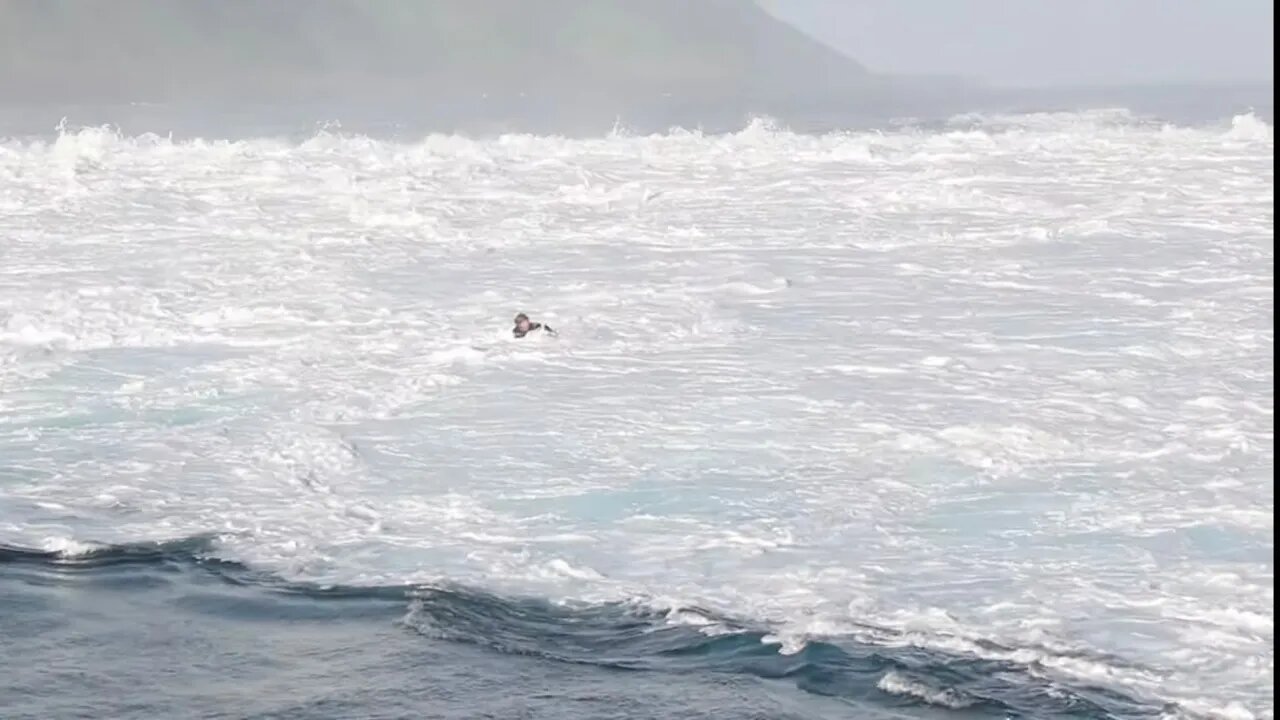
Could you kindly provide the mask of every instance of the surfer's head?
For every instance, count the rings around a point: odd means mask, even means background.
[[[515,329],[522,333],[526,333],[532,329],[532,323],[528,316],[524,313],[518,313],[514,319]]]

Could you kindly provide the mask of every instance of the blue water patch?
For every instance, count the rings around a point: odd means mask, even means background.
[[[1260,530],[1253,531],[1220,524],[1200,524],[1171,530],[1141,540],[1142,544],[1158,557],[1179,556],[1191,557],[1198,561],[1265,563],[1270,562],[1274,554],[1274,538],[1272,533]]]
[[[180,386],[184,378],[208,364],[243,356],[247,352],[214,345],[199,345],[180,348],[136,348],[95,350],[78,353],[75,360],[51,372],[48,376],[30,381],[22,390],[11,393],[8,398],[12,406],[22,408],[22,413],[0,414],[0,432],[7,427],[48,431],[72,431],[135,422],[141,427],[174,427],[219,420],[234,416],[253,406],[258,399],[251,394],[219,392],[215,400],[183,396],[187,393],[175,393],[175,399],[169,404],[150,402],[135,408],[122,400],[121,387],[135,383],[146,383],[154,388],[166,383]]]
[[[195,538],[175,543],[113,547],[74,558],[0,545],[0,636],[7,640],[0,662],[0,690],[7,718],[113,717],[288,718],[376,717],[521,718],[1156,718],[1161,710],[1112,691],[1051,683],[1014,664],[922,649],[847,642],[812,642],[796,654],[781,654],[764,628],[687,607],[723,630],[707,635],[692,626],[667,624],[661,615],[618,604],[568,606],[453,587],[325,587],[294,583],[209,557],[209,539]],[[953,708],[928,704],[914,695],[889,693],[879,686],[889,672],[945,694]]]

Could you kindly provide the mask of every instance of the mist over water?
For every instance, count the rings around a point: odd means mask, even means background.
[[[489,136],[510,132],[597,138],[617,126],[638,134],[661,133],[677,127],[717,134],[737,132],[755,117],[770,117],[794,132],[815,133],[939,122],[960,113],[1054,112],[1117,108],[1183,125],[1217,122],[1248,112],[1270,123],[1274,91],[1272,83],[1198,86],[1035,88],[1020,90],[989,86],[982,77],[948,77],[955,68],[939,67],[940,76],[916,77],[876,72],[859,61],[859,47],[827,47],[783,19],[803,20],[820,2],[788,11],[785,4],[734,0],[472,0],[464,4],[446,0],[333,0],[321,6],[277,5],[246,0],[117,0],[106,6],[74,0],[7,0],[0,11],[0,135],[47,135],[62,116],[86,126],[112,124],[130,136],[148,132],[181,137],[256,137],[314,131],[317,123],[340,122],[348,132],[411,141],[429,132]],[[868,11],[833,3],[831,26],[817,35],[838,38],[841,25],[869,24]],[[936,11],[903,9],[922,14],[918,37],[904,38],[903,48],[919,42],[945,13],[967,12],[945,4]],[[1110,53],[1125,33],[1136,36],[1130,52],[1141,57],[1143,27],[1108,28]],[[983,32],[996,32],[1016,47],[1021,29],[985,22]],[[958,22],[944,33],[956,42],[979,29]],[[1043,59],[1031,48],[1020,52],[1030,68]],[[1187,59],[1207,51],[1199,44],[1182,53]],[[1223,30],[1204,28],[1214,38]]]
[[[432,134],[458,134],[473,138],[493,138],[506,134],[529,134],[588,139],[616,133],[646,135],[683,131],[734,134],[761,117],[794,133],[813,135],[892,129],[946,130],[956,117],[1112,111],[1120,107],[1144,121],[1182,126],[1222,125],[1238,115],[1251,115],[1267,124],[1273,122],[1273,93],[1270,87],[1079,88],[993,91],[952,97],[942,92],[905,97],[894,103],[875,103],[836,98],[810,105],[784,104],[762,113],[763,104],[719,104],[709,99],[673,98],[638,98],[635,102],[585,108],[546,97],[487,97],[475,92],[442,103],[428,96],[406,95],[374,102],[315,100],[307,102],[247,102],[13,103],[0,105],[0,137],[54,139],[66,121],[78,127],[107,126],[127,136],[154,134],[179,140],[199,138],[250,139],[267,137],[302,141],[323,130],[410,143]]]
[[[186,0],[8,0],[0,5],[0,714],[7,718],[1037,718],[1248,720],[1274,717],[1274,141],[1271,85],[997,89],[973,78],[883,76],[744,0],[335,0],[321,4]],[[514,339],[510,323],[518,311],[559,331]]]
[[[400,715],[435,706],[441,716],[671,716],[845,717],[850,711],[888,717],[1273,717],[1273,126],[1253,113],[1180,124],[1118,110],[1024,115],[980,115],[810,135],[758,119],[733,132],[614,133],[577,139],[543,135],[361,134],[347,127],[183,138],[69,124],[57,134],[0,141],[0,579],[10,674],[20,716],[69,715],[102,693],[55,672],[46,693],[22,694],[37,667],[69,667],[150,646],[124,628],[154,622],[213,646],[236,676],[295,672],[296,707],[267,685],[226,716]],[[119,717],[181,708],[212,717],[219,682],[180,648],[163,663],[142,652],[115,672],[151,688]],[[452,661],[475,677],[510,676],[515,705],[439,669]],[[512,340],[508,325],[517,310],[554,325],[561,337]],[[265,658],[252,649],[264,634],[280,649]],[[179,683],[154,679],[163,666],[177,668]]]

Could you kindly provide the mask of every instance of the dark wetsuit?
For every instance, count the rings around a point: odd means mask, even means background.
[[[527,331],[523,331],[518,327],[513,328],[513,334],[515,338],[523,338],[530,332],[537,330],[545,330],[548,334],[555,335],[555,331],[550,327],[539,323],[531,323],[529,328]]]

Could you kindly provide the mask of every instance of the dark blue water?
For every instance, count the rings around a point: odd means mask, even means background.
[[[1022,666],[916,649],[845,643],[813,643],[796,655],[779,655],[776,645],[761,643],[765,629],[742,624],[738,632],[711,637],[625,606],[562,607],[534,599],[506,598],[464,589],[404,587],[328,588],[292,583],[207,556],[209,543],[196,539],[177,543],[118,547],[73,559],[0,545],[0,716],[9,720],[57,718],[720,718],[1156,718],[1161,709],[1104,689],[1066,686],[1039,679]],[[949,709],[876,687],[890,671],[948,694]]]

